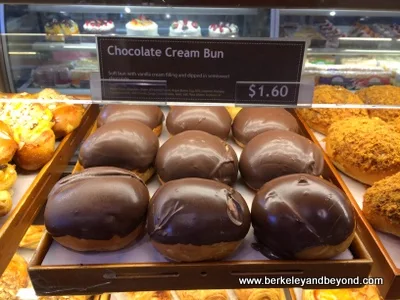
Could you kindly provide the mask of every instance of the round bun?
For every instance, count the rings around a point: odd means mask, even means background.
[[[343,109],[329,108],[324,109],[314,108],[307,108],[303,109],[297,109],[298,113],[311,128],[323,134],[327,134],[327,131],[332,123],[351,117],[368,117],[368,112],[364,109],[351,109],[347,108]],[[339,86],[320,85],[315,87],[313,100],[313,104],[363,104],[362,100],[357,95],[346,89]]]
[[[134,173],[121,169],[109,167],[98,167],[89,169],[64,177],[54,186],[49,195],[45,210],[44,217],[46,229],[56,241],[67,248],[79,251],[109,251],[121,249],[130,244],[140,237],[144,229],[149,197],[149,193],[146,186]]]
[[[13,158],[13,157],[18,149],[18,144],[14,141],[13,136],[13,134],[9,126],[5,123],[1,121],[0,122],[0,165],[3,165],[9,163]]]
[[[329,182],[320,178],[306,174],[293,174],[274,179],[263,186],[257,193],[253,201],[251,212],[252,222],[254,233],[262,253],[270,258],[293,259],[329,259],[345,251],[350,245],[354,236],[356,222],[353,207],[341,190]]]
[[[12,207],[12,197],[11,193],[7,190],[0,190],[0,217],[2,217],[6,215],[11,211]]]
[[[15,182],[17,178],[17,173],[15,169],[15,165],[5,164],[7,165],[0,165],[0,191],[3,190],[7,190],[11,189]]]
[[[215,135],[223,139],[227,139],[230,132],[232,120],[227,110],[223,107],[209,107],[201,106],[197,107],[193,106],[178,106],[176,107],[172,107],[167,117],[166,124],[169,133],[173,135],[189,130],[197,130],[204,131],[213,135]]]
[[[365,184],[371,185],[375,182],[400,171],[400,134],[395,131],[385,122],[377,118],[351,118],[336,122],[330,127],[326,140],[326,152],[338,169],[349,176]]]
[[[159,141],[155,133],[149,127],[138,121],[115,121],[104,125],[96,130],[82,145],[79,155],[79,163],[83,168],[87,168],[101,166],[111,166],[126,169],[135,172],[142,180],[147,181],[154,173],[154,162],[159,146]]]
[[[156,169],[161,182],[165,182],[177,179],[192,177],[211,179],[230,185],[234,184],[237,178],[238,170],[238,159],[235,152],[231,146],[218,137],[202,131],[193,130],[182,132],[171,138],[160,147],[156,159]]]
[[[365,216],[374,228],[380,231],[392,234],[400,237],[400,172],[394,175],[374,183],[366,192],[364,195],[363,210]]]
[[[289,112],[284,109],[280,108],[254,107],[247,108],[244,108],[239,112],[234,120],[232,127],[232,131],[235,142],[240,146],[243,147],[253,138],[259,134],[271,130],[285,130],[299,133],[299,127],[296,120]]]
[[[239,167],[241,175],[246,184],[252,189],[257,190],[262,187],[265,183],[275,178],[285,175],[297,173],[306,173],[318,176],[322,173],[324,165],[324,158],[321,149],[308,139],[293,132],[280,130],[272,130],[260,134],[253,138],[245,147],[241,155],[239,163]]]
[[[18,254],[14,254],[12,259],[3,273],[0,278],[0,300],[13,300],[17,299],[17,294],[19,290],[28,286],[29,279],[28,270],[28,265],[24,258]]]
[[[400,87],[388,85],[381,86],[372,86],[361,90],[356,93],[365,104],[380,105],[400,105]],[[372,109],[368,110],[370,117],[377,117],[387,122],[393,121],[400,116],[400,111],[397,109]]]
[[[138,121],[150,127],[157,136],[160,136],[162,129],[162,124],[164,119],[164,115],[162,111],[158,106],[150,105],[139,105],[117,104],[110,105],[105,105],[101,111],[98,118],[97,122],[97,126],[100,127],[105,124],[117,121],[124,121],[129,120]]]
[[[171,181],[160,187],[151,199],[147,219],[147,230],[153,245],[162,255],[171,260],[179,262],[191,262],[222,259],[231,254],[238,248],[248,232],[250,227],[250,213],[246,203],[242,196],[229,186],[212,180],[193,178],[188,178]]]

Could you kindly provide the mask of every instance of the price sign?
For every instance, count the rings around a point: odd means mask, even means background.
[[[236,86],[236,96],[237,102],[248,104],[261,104],[265,103],[274,104],[285,104],[289,105],[296,104],[298,96],[300,85],[299,83],[259,83],[243,82],[239,82]]]

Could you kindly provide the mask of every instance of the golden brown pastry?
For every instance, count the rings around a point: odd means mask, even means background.
[[[14,141],[13,136],[12,130],[10,128],[7,124],[1,121],[0,122],[0,165],[2,165],[6,164],[11,161],[18,148],[18,144]]]
[[[20,288],[26,288],[28,284],[29,278],[27,269],[28,267],[27,263],[24,258],[17,254],[15,254],[4,272],[0,278],[0,300],[14,300],[18,298],[16,296]]]
[[[11,191],[5,190],[1,191],[0,192],[0,217],[2,217],[8,214],[10,211],[12,207],[12,196],[10,192]]]
[[[176,291],[176,292],[180,299],[191,300],[227,300],[230,298],[229,297],[226,290],[183,290],[181,291]]]
[[[367,110],[363,109],[355,109],[343,108],[345,109],[328,108],[324,109],[320,108],[306,108],[302,109],[297,109],[298,113],[311,128],[323,134],[327,134],[330,125],[336,121],[342,120],[351,117],[367,117],[368,115]],[[315,87],[313,101],[314,104],[364,104],[358,96],[344,88],[339,86],[320,85]]]
[[[381,86],[372,86],[361,90],[356,93],[365,104],[386,105],[400,105],[400,87],[393,86],[389,85],[385,85]],[[400,117],[400,109],[369,109],[368,112],[371,117],[378,117],[385,121],[390,122],[399,117]]]
[[[233,120],[234,120],[236,116],[240,111],[243,108],[239,107],[235,107],[229,106],[225,108],[228,110],[228,111],[232,119]]]
[[[303,300],[379,300],[383,299],[379,294],[377,287],[371,285],[369,286],[365,286],[362,288],[349,289],[313,290],[303,290]]]
[[[239,300],[285,300],[285,297],[283,289],[279,289],[271,288],[269,289],[238,289],[234,291],[238,299]]]
[[[328,132],[326,139],[326,152],[338,169],[349,176],[365,184],[371,185],[375,182],[400,171],[400,134],[392,129],[387,123],[377,118],[349,118],[332,124]]]
[[[400,173],[386,178],[373,184],[373,186],[368,189],[364,195],[363,210],[365,216],[374,228],[380,231],[392,234],[400,237]]]
[[[145,292],[131,292],[119,293],[118,295],[118,299],[123,300],[172,300],[173,298],[170,291],[147,291]]]
[[[19,245],[19,247],[24,248],[33,249],[34,251],[37,247],[43,235],[45,230],[45,226],[43,225],[31,225],[28,229],[24,236]]]

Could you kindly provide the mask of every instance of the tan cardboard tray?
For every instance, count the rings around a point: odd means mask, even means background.
[[[87,107],[80,126],[75,131],[63,138],[57,147],[52,159],[38,172],[20,173],[14,186],[13,207],[10,213],[4,217],[0,218],[0,274],[2,274],[8,263],[17,249],[20,241],[45,202],[48,194],[53,185],[57,182],[75,151],[90,129],[98,114],[99,110],[98,105],[91,105]]]
[[[251,228],[242,245],[234,255],[223,261],[198,263],[170,263],[151,246],[148,236],[144,236],[138,243],[118,251],[102,253],[80,253],[66,249],[52,239],[49,234],[45,234],[34,257],[30,263],[29,271],[33,285],[38,295],[62,295],[66,290],[70,294],[94,294],[129,291],[199,289],[219,289],[254,288],[254,285],[239,285],[239,278],[248,277],[264,278],[264,276],[279,278],[332,276],[330,277],[340,277],[344,274],[349,277],[362,276],[368,276],[372,265],[372,261],[360,237],[360,233],[357,233],[351,247],[339,256],[331,260],[309,261],[269,260],[251,247],[254,242],[253,230]],[[247,188],[240,178],[234,188],[238,190],[246,200],[250,208],[255,193]],[[332,165],[327,161],[323,176],[330,180],[340,187],[339,177]],[[155,175],[147,185],[151,195],[155,192],[160,185]],[[160,138],[160,145],[169,138],[165,127]],[[241,149],[230,138],[229,142],[240,157]],[[309,136],[308,131],[303,128],[304,135]],[[287,286],[266,286],[261,287],[289,287]],[[310,288],[318,286],[306,285]]]
[[[373,264],[371,274],[372,277],[383,277],[384,284],[378,286],[380,292],[384,299],[400,299],[400,238],[376,231],[369,223],[363,214],[362,210],[363,196],[367,188],[367,186],[347,176],[335,169],[334,172],[337,176],[339,186],[345,191],[357,212],[358,220],[356,231],[366,246],[373,259]],[[298,117],[304,128],[308,131],[309,137],[325,151],[325,144],[324,140],[325,136],[316,132],[309,128],[305,121]],[[330,162],[331,168],[334,168]]]

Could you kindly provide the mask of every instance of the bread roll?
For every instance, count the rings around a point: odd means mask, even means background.
[[[338,188],[324,179],[306,174],[294,174],[280,177],[270,181],[258,191],[253,201],[251,212],[254,234],[258,243],[261,253],[270,258],[310,260],[315,259],[329,259],[348,249],[354,237],[356,224],[354,209],[344,193]]]
[[[211,180],[195,178],[186,178],[168,182],[157,190],[150,202],[147,220],[147,230],[153,245],[162,255],[171,260],[179,262],[191,262],[222,259],[231,254],[237,249],[245,237],[250,227],[250,214],[246,202],[240,194],[227,185]]]
[[[26,288],[29,282],[28,267],[27,262],[18,254],[14,254],[14,255],[3,274],[1,275],[0,280],[0,300],[13,300],[17,299],[17,295],[18,291],[22,288]]]
[[[11,193],[7,190],[0,190],[0,217],[2,217],[6,215],[11,211],[12,207],[12,197]]]
[[[241,155],[239,163],[239,168],[243,179],[250,188],[257,190],[265,183],[275,178],[285,175],[297,173],[306,173],[318,176],[322,173],[324,165],[324,158],[321,149],[308,139],[290,131],[276,130],[272,130],[260,134],[253,138],[245,147]]]
[[[96,168],[90,168],[63,178],[54,186],[49,195],[44,214],[45,225],[47,230],[55,240],[65,247],[78,251],[108,251],[117,250],[125,247],[140,237],[144,228],[149,198],[149,193],[146,186],[134,173],[121,169],[110,167],[100,167]]]
[[[231,146],[218,137],[202,131],[190,130],[178,134],[172,137],[161,146],[157,154],[156,161],[156,167],[159,178],[162,183],[176,179],[192,177],[211,179],[230,185],[234,184],[237,178],[238,170],[238,160],[235,152]]]
[[[7,124],[1,121],[0,122],[0,165],[8,164],[13,158],[14,155],[18,149],[18,144],[14,141],[13,136],[12,130],[10,128]]]

